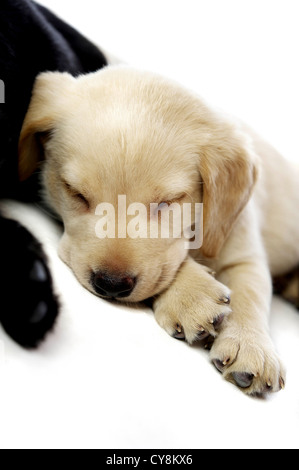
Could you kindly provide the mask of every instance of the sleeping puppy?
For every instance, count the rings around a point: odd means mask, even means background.
[[[278,276],[294,269],[299,263],[299,228],[297,217],[299,208],[298,171],[244,124],[234,122],[210,109],[200,98],[177,84],[149,72],[143,72],[123,66],[111,66],[94,73],[75,78],[66,73],[44,73],[37,78],[31,103],[22,128],[19,144],[19,177],[24,182],[41,167],[45,200],[64,222],[64,233],[59,246],[59,253],[83,286],[94,294],[127,302],[138,302],[151,297],[157,322],[172,336],[185,339],[189,343],[209,337],[214,340],[211,350],[211,360],[224,377],[249,394],[277,391],[284,387],[285,372],[269,335],[268,321],[272,291],[271,276]],[[203,204],[203,225],[199,224],[203,234],[201,246],[191,249],[192,238],[186,236],[150,237],[153,219],[160,225],[174,203],[178,209]],[[190,226],[196,224],[196,214],[193,209]],[[136,214],[136,203],[147,209]],[[127,226],[123,228],[122,219],[129,214]],[[135,225],[129,237],[129,224]],[[140,236],[141,224],[145,230]]]
[[[0,198],[17,198],[25,201],[36,201],[39,196],[39,187],[36,173],[24,184],[20,185],[18,179],[17,161],[18,141],[23,120],[27,111],[35,78],[42,71],[66,71],[75,76],[97,70],[106,65],[106,59],[96,47],[69,26],[56,17],[46,9],[29,0],[1,0],[0,5]],[[31,347],[36,345],[53,325],[59,309],[58,301],[53,293],[51,277],[42,248],[35,238],[23,227],[14,221],[6,219],[0,215],[1,244],[0,251],[1,269],[0,273],[1,299],[0,321],[5,329],[16,341],[24,346]]]

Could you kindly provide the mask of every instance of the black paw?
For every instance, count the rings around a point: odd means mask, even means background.
[[[0,259],[1,263],[0,274],[0,291],[1,295],[0,320],[5,331],[19,344],[28,348],[34,348],[43,340],[48,331],[52,329],[59,311],[59,303],[53,292],[51,275],[47,263],[46,257],[39,242],[20,224],[12,220],[0,218],[0,228],[1,232],[0,245]]]

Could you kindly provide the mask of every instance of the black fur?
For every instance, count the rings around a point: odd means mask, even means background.
[[[274,293],[281,296],[286,300],[291,303],[299,310],[299,265],[294,270],[284,275],[278,276],[273,279],[273,283]],[[293,284],[296,286],[295,293],[290,294],[288,291],[289,284]]]
[[[46,257],[38,241],[21,225],[13,220],[0,218],[1,241],[0,252],[2,269],[0,270],[1,302],[0,320],[7,333],[16,341],[24,347],[35,347],[44,337],[48,330],[52,328],[58,313],[59,304],[53,292],[51,276],[47,264]]]
[[[5,102],[0,104],[0,198],[12,198],[24,201],[38,201],[38,173],[34,174],[27,182],[20,184],[18,180],[17,163],[17,152],[19,135],[29,103],[34,82],[37,75],[44,71],[66,71],[75,76],[84,73],[95,71],[107,65],[104,55],[91,43],[71,27],[62,21],[45,8],[30,0],[0,0],[0,78],[5,84]],[[52,290],[52,282],[45,255],[39,243],[27,230],[15,221],[5,219],[0,215],[0,289],[1,294],[0,321],[7,332],[20,344],[27,347],[35,347],[54,324],[59,308],[58,302]]]

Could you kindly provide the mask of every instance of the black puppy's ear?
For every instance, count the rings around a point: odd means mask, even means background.
[[[43,158],[43,146],[46,140],[51,136],[62,117],[66,102],[75,80],[72,76],[66,73],[53,72],[41,73],[37,78],[35,83],[29,108],[25,117],[20,135],[18,151],[19,157],[18,164],[19,180],[23,181],[30,177],[33,172],[37,169],[39,163]]]

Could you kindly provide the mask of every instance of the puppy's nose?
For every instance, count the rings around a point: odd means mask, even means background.
[[[120,275],[120,276],[109,274],[105,272],[98,271],[92,275],[92,284],[97,294],[107,297],[118,298],[128,297],[133,290],[136,284],[136,278],[129,275]]]

